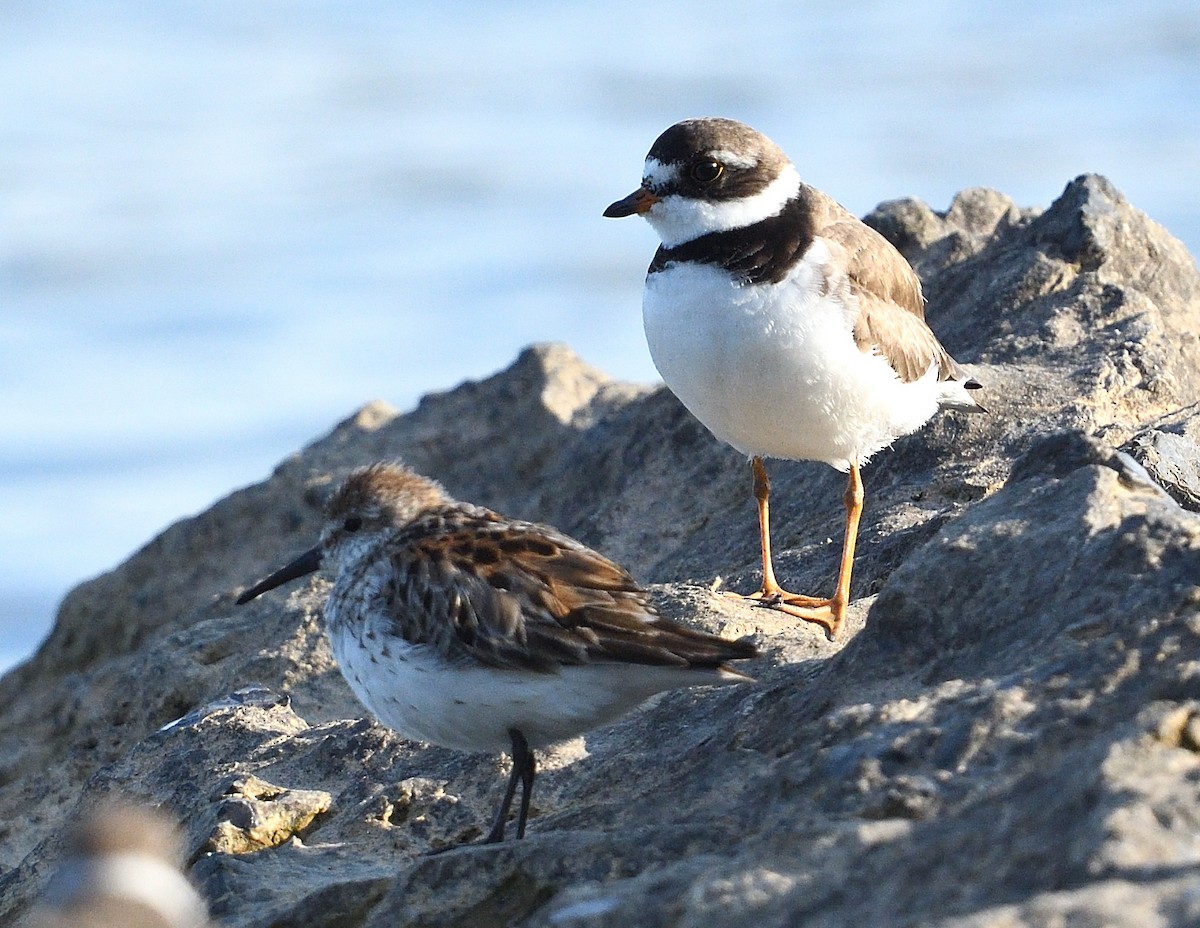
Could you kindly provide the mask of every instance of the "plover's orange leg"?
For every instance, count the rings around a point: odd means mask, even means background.
[[[849,598],[854,556],[864,497],[862,481],[857,463],[851,463],[847,488],[845,493],[846,523],[838,581],[833,598],[825,599],[789,593],[780,587],[774,575],[771,553],[769,525],[769,481],[761,459],[755,456],[752,460],[754,476],[754,492],[759,511],[760,535],[763,563],[763,584],[760,590],[744,598],[756,600],[764,606],[822,626],[831,640],[837,638],[844,624]]]
[[[797,606],[816,606],[827,602],[821,599],[787,592],[778,583],[774,573],[770,531],[769,510],[770,481],[761,458],[753,457],[751,462],[753,474],[753,490],[757,505],[759,518],[763,581],[761,589],[749,598],[764,600],[774,600]]]
[[[827,604],[827,600],[790,593],[780,586],[774,574],[770,532],[769,504],[770,482],[761,458],[756,456],[751,459],[754,496],[757,504],[760,530],[760,546],[762,562],[762,585],[757,592],[745,596],[732,592],[725,593],[729,597],[754,600],[777,608],[782,605],[815,607]]]

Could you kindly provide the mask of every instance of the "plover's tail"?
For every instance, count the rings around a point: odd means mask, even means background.
[[[982,384],[973,377],[958,363],[950,359],[952,367],[952,377],[940,382],[941,391],[938,398],[940,408],[975,413],[985,413],[989,411],[974,396],[982,390]]]

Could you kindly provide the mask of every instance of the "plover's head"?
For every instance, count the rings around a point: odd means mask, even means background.
[[[651,223],[668,249],[708,233],[744,227],[778,214],[799,189],[800,177],[781,149],[767,137],[740,122],[722,118],[706,118],[681,121],[663,132],[654,143],[646,159],[641,187],[629,196],[610,205],[603,215],[615,219],[639,213]]]
[[[330,499],[326,507],[326,521],[319,544],[241,594],[236,603],[242,604],[288,581],[324,568],[335,575],[343,567],[369,555],[393,533],[412,522],[430,509],[444,504],[450,500],[439,484],[401,465],[382,463],[360,469],[352,473]]]

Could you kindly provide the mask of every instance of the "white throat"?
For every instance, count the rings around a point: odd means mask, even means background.
[[[322,569],[327,576],[334,580],[342,573],[378,556],[378,552],[387,543],[389,533],[372,531],[342,536],[333,547],[327,549],[322,560]]]
[[[746,227],[762,220],[779,214],[787,202],[795,196],[801,185],[800,177],[794,166],[788,162],[775,180],[757,194],[737,200],[714,201],[693,199],[674,194],[664,197],[643,215],[659,235],[663,245],[669,249],[706,234]],[[652,180],[662,179],[667,168],[654,159],[647,159],[644,176]]]

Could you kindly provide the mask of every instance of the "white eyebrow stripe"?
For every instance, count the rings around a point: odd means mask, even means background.
[[[727,166],[743,169],[751,169],[757,167],[758,163],[758,159],[750,156],[722,149],[713,151],[709,153],[714,159]]]

